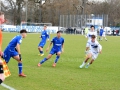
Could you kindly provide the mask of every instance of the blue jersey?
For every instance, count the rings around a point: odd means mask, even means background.
[[[100,29],[100,35],[102,35],[104,31],[103,29]]]
[[[9,62],[10,58],[16,56],[20,54],[15,50],[15,46],[16,48],[17,44],[21,44],[22,40],[22,36],[20,35],[18,35],[14,37],[10,42],[7,47],[4,51],[4,53],[3,57],[7,63]]]
[[[14,37],[10,42],[7,47],[8,48],[14,49],[15,48],[17,44],[21,44],[22,40],[22,36],[20,35],[18,35]]]
[[[53,48],[57,50],[61,50],[62,46],[64,42],[64,38],[60,37],[61,38],[55,37],[54,37],[51,42],[53,43]]]
[[[47,38],[49,38],[49,35],[45,29],[43,32],[42,30],[41,37],[42,38],[41,42],[46,42]]]

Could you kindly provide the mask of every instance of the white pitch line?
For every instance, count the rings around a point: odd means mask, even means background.
[[[1,83],[1,86],[5,87],[6,89],[13,90],[17,90],[3,83]]]

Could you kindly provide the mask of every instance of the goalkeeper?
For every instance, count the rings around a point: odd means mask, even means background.
[[[23,29],[23,30],[20,31],[20,35],[15,36],[10,42],[4,51],[3,59],[4,58],[6,62],[7,63],[8,63],[11,57],[16,60],[18,61],[19,75],[21,77],[27,77],[25,76],[27,75],[23,74],[22,69],[22,59],[20,49],[20,45],[22,41],[22,38],[25,38],[27,35],[27,31]]]

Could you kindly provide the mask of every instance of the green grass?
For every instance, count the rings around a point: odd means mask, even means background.
[[[44,63],[41,67],[37,67],[38,62],[47,56],[48,52],[42,57],[38,56],[37,54],[39,53],[37,49],[37,46],[40,40],[39,38],[39,34],[28,34],[27,38],[23,39],[23,41],[21,45],[21,49],[23,61],[23,70],[26,75],[27,73],[27,78],[22,78],[18,77],[18,70],[17,63],[12,57],[8,65],[12,75],[4,81],[4,83],[18,90],[120,90],[120,59],[119,61],[120,53],[120,37],[112,36],[108,36],[108,41],[100,41],[101,46],[102,44],[103,49],[102,54],[100,54],[95,62],[87,69],[83,68],[84,69],[79,69],[79,65],[83,62],[84,58],[84,53],[87,39],[83,37],[85,36],[77,35],[62,35],[65,39],[65,45],[64,52],[61,56],[55,68],[51,67],[55,59],[55,55],[48,61]],[[11,38],[18,34],[19,33],[3,33],[3,48],[4,50]],[[0,90],[7,90],[2,87],[0,87]],[[44,48],[44,52],[46,48],[48,44],[48,42]],[[50,35],[51,38],[55,36],[56,35]]]

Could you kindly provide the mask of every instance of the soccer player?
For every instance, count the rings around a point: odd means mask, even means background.
[[[0,12],[0,84],[5,80],[3,68],[3,64],[1,59],[2,53],[2,30],[1,26],[5,21],[4,17],[4,13],[2,12]]]
[[[20,32],[20,35],[15,36],[9,43],[5,50],[4,49],[4,53],[3,58],[5,59],[6,63],[8,63],[11,57],[17,61],[18,61],[19,75],[21,77],[27,77],[25,76],[27,75],[23,74],[22,69],[22,60],[20,48],[20,44],[22,43],[22,39],[26,37],[27,35],[27,31],[24,29],[23,28]]]
[[[84,60],[81,66],[80,64],[80,68],[83,68],[84,66],[90,58],[92,58],[90,62],[87,64],[85,68],[88,68],[89,66],[90,65],[95,61],[99,54],[100,53],[102,52],[102,47],[96,39],[95,40],[96,36],[94,35],[92,35],[91,38],[92,39],[88,41],[86,47],[86,51],[85,51],[87,55],[85,61]]]
[[[102,37],[107,41],[105,29],[103,29],[103,32]]]
[[[60,56],[64,49],[63,50],[64,46],[64,38],[61,37],[61,31],[57,31],[57,36],[53,38],[50,44],[46,50],[47,52],[52,44],[53,44],[53,46],[48,56],[41,61],[40,62],[39,64],[38,62],[38,67],[42,66],[40,65],[42,64],[46,61],[52,57],[52,55],[56,54],[56,58],[53,64],[53,67],[55,67],[57,62],[59,61],[57,60],[61,57]]]
[[[104,31],[102,27],[101,28],[99,32],[100,37],[99,35],[99,42],[101,40],[102,42],[102,36]]]
[[[91,28],[88,33],[87,35],[88,41],[91,40],[91,36],[94,35],[95,35],[97,39],[97,32],[95,31],[95,27],[93,25],[89,28]]]
[[[85,30],[85,37],[87,38],[88,31],[89,31],[88,27],[86,27]]]
[[[44,55],[43,48],[46,43],[47,38],[49,42],[49,35],[46,29],[47,29],[47,28],[46,24],[44,27],[44,31],[42,31],[41,36],[40,36],[42,40],[41,41],[38,46],[38,49],[40,53],[39,55],[42,56]]]

